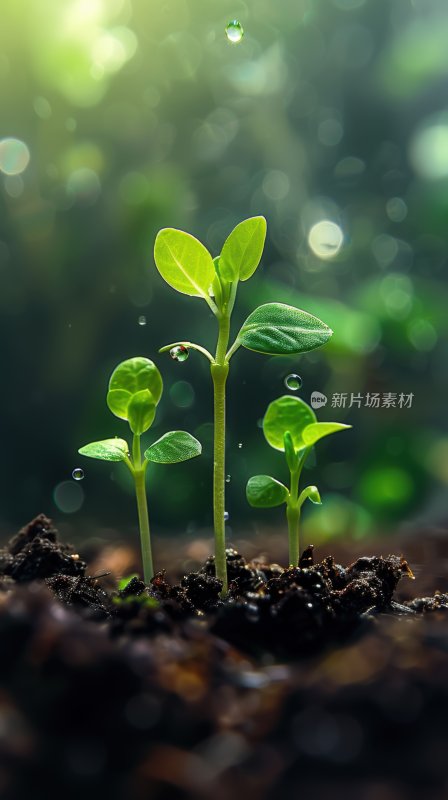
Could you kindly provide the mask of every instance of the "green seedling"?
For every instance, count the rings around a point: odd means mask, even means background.
[[[144,451],[142,459],[141,444],[141,437],[151,426],[154,420],[157,406],[162,396],[163,384],[160,372],[152,361],[143,357],[135,357],[120,363],[111,375],[107,396],[107,405],[114,415],[128,422],[133,435],[131,449],[126,440],[119,438],[108,439],[87,444],[78,450],[81,455],[105,461],[124,462],[133,477],[135,488],[138,512],[144,577],[145,583],[149,583],[154,574],[153,565],[146,491],[146,470],[150,462],[169,464],[181,462],[200,455],[202,449],[199,441],[186,431],[172,431],[165,434]]]
[[[298,567],[300,550],[299,531],[302,505],[308,497],[314,504],[321,504],[319,489],[313,485],[308,486],[299,493],[299,481],[304,464],[313,446],[321,439],[333,433],[351,428],[352,426],[334,422],[318,422],[312,408],[299,398],[285,395],[272,402],[268,407],[263,420],[263,432],[268,443],[275,449],[284,452],[290,475],[290,489],[274,478],[267,475],[257,475],[250,478],[246,488],[247,499],[250,505],[257,508],[269,508],[285,504],[289,539],[289,565]]]
[[[158,271],[168,284],[181,293],[204,300],[216,318],[218,325],[217,345],[214,356],[205,348],[190,341],[178,341],[162,347],[160,352],[169,351],[174,360],[185,361],[191,348],[199,352],[209,360],[214,394],[214,464],[213,497],[216,575],[223,583],[222,596],[227,593],[227,574],[225,540],[225,416],[226,386],[231,358],[241,346],[259,353],[271,355],[290,355],[310,351],[324,344],[332,335],[332,330],[319,319],[299,309],[279,303],[269,303],[256,308],[245,321],[229,348],[231,318],[239,282],[248,280],[258,267],[263,252],[266,234],[266,220],[261,215],[246,220],[237,225],[227,238],[219,256],[214,258],[202,243],[188,233],[170,228],[162,229],[155,240],[154,258]]]

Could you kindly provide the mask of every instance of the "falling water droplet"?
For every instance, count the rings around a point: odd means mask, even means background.
[[[291,373],[284,379],[284,384],[286,388],[292,391],[296,391],[302,387],[303,382],[301,377],[297,374]]]
[[[179,345],[172,348],[169,352],[172,359],[181,362],[187,360],[189,356],[189,352],[188,348],[182,345]]]
[[[231,479],[231,475],[229,474],[227,474],[225,480],[226,483],[230,483]]]
[[[142,315],[138,317],[138,325],[141,326],[145,326],[147,322],[146,316]]]
[[[72,478],[77,481],[83,480],[84,476],[84,472],[80,467],[73,469],[72,474]]]
[[[239,442],[238,444],[238,448],[241,449],[242,449],[243,445],[242,442]]]
[[[225,31],[228,41],[234,44],[239,43],[242,39],[244,35],[244,31],[241,23],[237,20],[232,20],[226,25]]]
[[[228,521],[229,517],[229,512],[225,511],[224,514],[224,521]]]

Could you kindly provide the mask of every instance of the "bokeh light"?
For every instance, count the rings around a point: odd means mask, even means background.
[[[338,254],[342,246],[344,238],[342,230],[338,224],[328,220],[323,220],[313,225],[308,234],[308,244],[315,255],[324,260],[333,258]]]
[[[413,137],[410,144],[410,157],[415,170],[421,177],[432,180],[440,179],[448,176],[448,122],[440,123],[434,124],[430,124],[416,132]]]
[[[30,160],[30,152],[27,145],[22,140],[15,138],[9,137],[0,140],[0,171],[9,176],[14,176],[19,175],[24,172],[28,165]]]

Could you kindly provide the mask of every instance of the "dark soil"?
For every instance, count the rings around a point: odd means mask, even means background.
[[[0,554],[0,796],[6,800],[65,798],[128,800],[234,799],[331,800],[445,800],[448,796],[448,594],[398,603],[393,597],[400,579],[413,576],[408,564],[401,557],[363,557],[343,568],[330,556],[315,564],[311,547],[303,553],[299,567],[287,569],[260,561],[248,562],[234,550],[228,550],[229,597],[222,601],[212,557],[197,571],[172,584],[159,572],[148,587],[135,577],[120,591],[104,589],[104,576],[91,576],[84,562],[71,546],[59,544],[52,522],[41,514],[20,532]]]

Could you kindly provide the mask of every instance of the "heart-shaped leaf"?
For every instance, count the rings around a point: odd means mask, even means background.
[[[268,303],[259,307],[249,315],[238,334],[237,342],[252,351],[271,355],[294,354],[310,351],[326,343],[333,333],[331,329],[316,317],[302,310],[280,303]]]
[[[303,431],[302,436],[304,441],[307,446],[311,446],[313,445],[322,438],[336,432],[351,428],[353,426],[340,423],[324,422],[315,422],[308,425]]]
[[[263,430],[268,443],[277,450],[285,451],[285,434],[289,433],[295,450],[300,450],[307,446],[302,437],[303,430],[309,425],[316,422],[316,418],[312,409],[302,399],[289,395],[285,395],[272,402],[269,406],[263,420]]]
[[[124,361],[117,366],[110,379],[107,400],[108,407],[116,416],[122,419],[128,419],[128,410],[132,397],[143,390],[148,390],[152,397],[152,404],[157,405],[160,400],[163,390],[163,383],[159,370],[151,360],[143,357],[136,357]]]
[[[129,454],[129,447],[125,440],[117,438],[112,438],[87,444],[79,449],[78,453],[85,456],[105,461],[110,461],[117,462],[126,460]]]
[[[257,475],[250,478],[246,487],[246,496],[248,501],[251,506],[261,508],[266,508],[279,506],[287,500],[289,493],[287,487],[272,477],[265,475]]]
[[[266,219],[262,216],[257,216],[243,221],[236,226],[225,241],[220,258],[219,266],[221,277],[231,282],[237,279],[244,281],[251,277],[259,265],[263,251],[266,235]]]
[[[154,254],[155,261],[158,271],[167,283],[179,292],[192,296],[198,296],[209,300],[209,290],[212,284],[215,273],[212,257],[203,244],[190,234],[176,229],[166,228],[159,231],[155,241]]]
[[[156,406],[153,401],[153,397],[151,393],[147,388],[132,395],[129,404],[127,408],[128,420],[131,429],[134,434],[140,435],[150,428],[155,416]]]
[[[184,431],[172,431],[167,433],[155,442],[145,451],[144,455],[147,460],[152,462],[170,464],[184,461],[200,455],[202,451],[202,447],[199,441],[189,433]]]
[[[305,488],[301,493],[299,497],[299,506],[302,506],[303,502],[308,498],[312,503],[316,504],[320,504],[322,503],[319,491],[316,486],[312,485]]]

